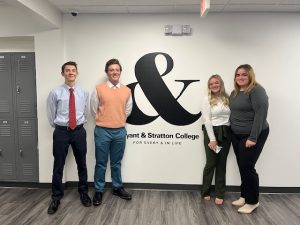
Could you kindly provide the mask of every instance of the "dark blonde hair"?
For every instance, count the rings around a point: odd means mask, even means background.
[[[221,99],[225,106],[229,104],[229,97],[225,90],[225,86],[223,81],[220,75],[216,74],[214,75],[212,75],[208,80],[208,84],[207,82],[208,88],[208,90],[209,102],[211,106],[217,105],[218,99],[219,98]],[[219,80],[221,86],[220,89],[220,93],[217,95],[213,94],[210,89],[210,80],[214,78],[218,80]]]
[[[238,85],[236,81],[236,75],[238,70],[242,68],[243,70],[244,68],[249,78],[249,84],[247,88],[243,91],[247,92],[251,91],[254,86],[258,84],[256,80],[254,71],[251,65],[247,64],[243,64],[239,66],[238,66],[235,71],[234,78],[234,91],[235,95],[240,91],[240,87]]]

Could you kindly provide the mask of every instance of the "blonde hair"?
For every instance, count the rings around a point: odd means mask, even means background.
[[[236,75],[238,70],[242,68],[243,69],[245,70],[249,78],[249,84],[245,90],[243,91],[248,92],[250,92],[253,88],[254,86],[258,84],[256,80],[254,71],[251,65],[247,64],[243,64],[239,66],[238,66],[235,71],[234,78],[234,94],[237,95],[237,94],[240,90],[240,88],[236,81]]]
[[[212,75],[208,80],[208,84],[207,82],[208,88],[208,92],[209,102],[211,106],[213,106],[217,105],[218,100],[221,99],[224,105],[229,105],[229,96],[226,92],[225,90],[225,86],[223,81],[220,75],[216,74],[214,75]],[[217,94],[212,93],[210,89],[210,80],[214,78],[218,80],[219,80],[221,86],[220,89],[220,93],[216,95]]]

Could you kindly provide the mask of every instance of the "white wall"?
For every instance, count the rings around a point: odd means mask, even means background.
[[[36,58],[36,75],[37,97],[37,106],[38,128],[38,137],[39,159],[39,182],[51,182],[52,178],[53,159],[52,152],[52,130],[47,120],[46,109],[46,100],[50,89],[56,86],[61,82],[61,78],[60,71],[61,65],[64,60],[64,53],[63,36],[61,30],[54,30],[40,33],[35,36],[35,44],[36,50],[35,54]]]
[[[163,78],[175,97],[183,86],[173,80],[200,79],[200,83],[196,83],[188,87],[178,101],[190,112],[195,113],[199,111],[207,80],[210,75],[217,73],[223,76],[228,92],[232,91],[234,70],[239,64],[248,63],[254,67],[259,82],[266,88],[270,101],[268,120],[270,124],[270,135],[257,165],[261,186],[282,187],[300,187],[300,181],[297,177],[300,170],[300,155],[296,140],[299,136],[298,128],[300,124],[295,114],[300,110],[300,104],[297,100],[300,78],[298,71],[300,44],[300,14],[215,14],[211,13],[204,19],[192,14],[169,15],[80,15],[75,18],[68,15],[64,17],[63,31],[53,31],[39,34],[35,37],[37,69],[38,115],[39,122],[40,182],[51,182],[52,164],[52,131],[47,122],[45,113],[46,97],[51,89],[64,81],[60,76],[60,66],[64,61],[73,60],[78,62],[80,75],[77,82],[87,90],[92,91],[96,83],[105,79],[104,66],[107,60],[114,57],[118,58],[124,67],[122,77],[124,85],[135,82],[134,66],[138,59],[147,53],[162,52],[169,54],[174,59],[174,69]],[[180,132],[200,135],[200,139],[195,141],[182,141],[182,146],[160,145],[136,145],[129,138],[123,162],[123,182],[149,183],[201,184],[205,157],[202,140],[201,119],[192,125],[178,127],[167,123],[160,117],[152,123],[142,126],[127,125],[128,133],[137,133],[153,131],[157,133],[169,133]],[[88,154],[87,158],[89,177],[89,181],[93,181],[94,163],[93,122],[90,117],[86,127],[88,134]],[[165,36],[163,32],[166,24],[190,24],[194,32],[190,36]],[[239,185],[240,181],[233,151],[231,151],[228,158],[227,185]],[[65,178],[69,181],[77,180],[76,164],[73,157],[70,153],[67,162]],[[146,113],[156,115],[155,111],[147,101],[139,88],[136,93],[139,105]],[[164,59],[158,59],[158,65],[163,71]]]
[[[32,36],[28,36],[30,37],[0,37],[0,52],[34,52],[34,37]]]
[[[41,17],[35,13],[30,10],[26,10],[22,7],[17,7],[13,4],[11,5],[1,5],[0,10],[0,37],[24,36],[34,35],[36,32],[40,32],[51,29],[57,28],[57,26],[53,26],[49,21]]]

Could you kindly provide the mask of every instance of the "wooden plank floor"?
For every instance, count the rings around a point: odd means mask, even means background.
[[[102,206],[85,208],[81,205],[78,194],[76,189],[69,189],[65,191],[65,195],[56,214],[52,215],[47,215],[47,210],[50,200],[51,191],[47,189],[5,188],[0,188],[0,225],[54,225],[58,224],[63,225],[96,225],[100,224],[107,225],[198,225],[227,225],[231,224],[238,225],[300,225],[300,194],[260,194],[260,207],[253,213],[249,215],[242,215],[237,212],[237,208],[232,206],[231,202],[238,197],[238,193],[227,193],[225,201],[222,206],[216,206],[213,201],[206,202],[200,198],[200,192],[190,191],[169,191],[147,190],[129,190],[133,195],[132,201],[126,201],[112,195],[109,189],[104,195]],[[90,197],[93,194],[91,190]]]

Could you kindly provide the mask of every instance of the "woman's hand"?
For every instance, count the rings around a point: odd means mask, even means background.
[[[247,140],[245,144],[246,149],[247,148],[250,148],[254,146],[255,144],[256,146],[256,142],[250,141],[252,140]]]
[[[217,142],[215,141],[210,141],[210,143],[208,145],[211,150],[215,151],[217,146]]]

